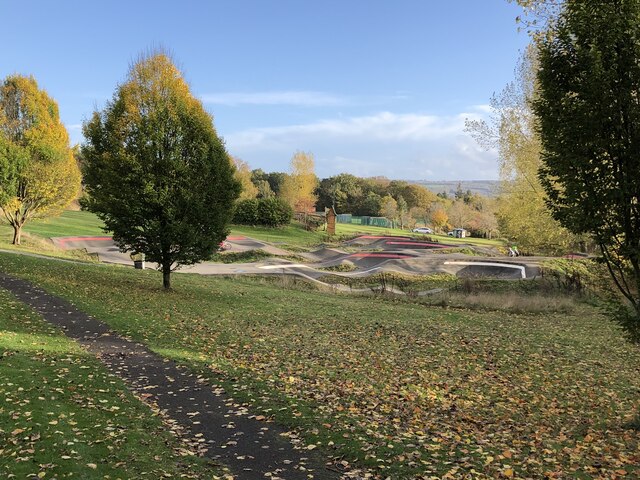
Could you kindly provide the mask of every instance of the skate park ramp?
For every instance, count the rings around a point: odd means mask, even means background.
[[[74,237],[55,237],[51,238],[52,243],[59,248],[67,250],[76,249],[80,249],[92,254],[96,254],[101,262],[132,265],[133,263],[128,253],[122,253],[115,244],[111,236],[76,236]]]
[[[288,274],[314,277],[325,275],[327,268],[348,265],[354,270],[350,272],[334,273],[349,276],[364,276],[386,271],[412,275],[429,275],[439,273],[446,273],[465,278],[524,279],[539,276],[540,269],[536,261],[513,260],[484,256],[475,257],[456,253],[448,253],[442,249],[454,246],[417,240],[407,237],[366,235],[344,243],[349,251],[344,251],[337,248],[324,247],[314,251],[300,254],[307,260],[301,264],[293,264],[287,260],[274,258],[270,260],[251,264],[239,264],[224,266],[218,263],[207,262],[184,269],[195,273],[212,274],[227,274],[231,271],[238,273],[254,273],[261,268],[280,270]],[[99,261],[129,265],[133,264],[129,254],[120,252],[110,236],[79,236],[75,237],[55,237],[50,240],[58,247],[64,249],[83,249],[90,253],[98,254]],[[286,255],[291,253],[260,241],[242,236],[230,236],[227,240],[231,245],[231,252],[238,252],[259,249],[278,255]]]
[[[324,247],[322,248],[311,252],[307,252],[301,253],[299,255],[315,263],[321,263],[330,262],[341,259],[348,256],[350,254],[339,249]]]

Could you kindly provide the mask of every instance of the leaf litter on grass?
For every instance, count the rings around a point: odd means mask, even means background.
[[[68,298],[116,328],[185,363],[223,381],[230,395],[252,405],[255,413],[291,425],[301,442],[332,457],[337,468],[383,478],[628,478],[639,475],[638,432],[623,427],[638,407],[640,352],[624,342],[620,332],[595,310],[587,308],[571,315],[519,315],[430,308],[405,302],[290,291],[242,279],[216,279],[187,275],[176,278],[176,291],[167,294],[156,287],[157,277],[119,269],[97,272],[89,267],[63,266],[65,271],[52,274],[40,260],[12,263],[0,256],[6,267]]]
[[[4,291],[0,291],[0,391],[3,401],[0,405],[0,478],[177,478],[200,478],[223,473],[222,469],[210,466],[202,459],[193,457],[186,460],[181,453],[183,442],[178,440],[180,432],[169,432],[159,415],[145,407],[126,391],[121,381],[110,375],[94,358]]]

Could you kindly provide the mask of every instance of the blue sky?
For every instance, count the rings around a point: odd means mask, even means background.
[[[518,58],[528,41],[526,34],[517,30],[518,7],[501,0],[338,0],[116,1],[59,1],[0,0],[0,78],[12,73],[31,74],[56,99],[73,143],[82,142],[81,124],[97,108],[102,108],[126,74],[129,65],[140,53],[159,46],[170,51],[196,94],[213,115],[215,124],[230,153],[265,171],[286,171],[296,149],[313,152],[319,177],[345,172],[363,176],[383,175],[390,178],[441,180],[497,179],[497,153],[480,149],[464,131],[464,119],[485,116],[489,98],[511,80]]]

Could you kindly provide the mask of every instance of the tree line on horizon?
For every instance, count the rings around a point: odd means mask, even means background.
[[[240,202],[253,199],[280,198],[296,212],[322,212],[331,207],[339,214],[349,214],[356,216],[385,217],[401,228],[411,228],[417,225],[428,226],[441,231],[455,227],[463,227],[478,236],[490,236],[498,231],[498,227],[493,210],[495,203],[493,199],[463,189],[459,183],[455,194],[435,193],[423,186],[403,180],[390,180],[385,177],[359,177],[348,172],[321,179],[314,174],[314,155],[308,152],[295,152],[290,172],[266,172],[260,168],[251,170],[246,162],[235,158],[237,175],[243,186]]]

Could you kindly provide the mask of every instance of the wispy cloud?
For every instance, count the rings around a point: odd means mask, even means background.
[[[447,116],[430,115],[414,113],[400,114],[389,112],[381,112],[375,115],[322,120],[306,124],[259,128],[226,134],[225,139],[229,150],[245,159],[255,168],[260,167],[266,170],[285,170],[291,154],[297,149],[310,150],[316,154],[318,175],[327,176],[344,171],[360,175],[385,175],[391,178],[418,179],[422,178],[443,179],[492,179],[497,177],[497,152],[482,150],[464,131],[466,119],[480,119],[483,114],[470,107],[471,112]]]
[[[351,102],[347,98],[324,92],[310,91],[274,91],[272,92],[231,92],[202,94],[201,98],[204,103],[230,106],[251,105],[281,105],[311,107],[338,106],[348,105]]]
[[[396,114],[389,112],[382,112],[375,115],[369,116],[354,117],[346,119],[329,119],[307,124],[274,127],[258,128],[234,133],[226,136],[228,143],[240,147],[250,147],[263,148],[267,145],[275,145],[279,142],[289,143],[293,138],[304,142],[305,138],[322,136],[336,140],[342,139],[357,140],[369,142],[419,142],[435,140],[461,133],[464,129],[465,119],[472,118],[479,118],[479,114],[469,113],[463,113],[453,116],[441,116],[414,114]]]
[[[474,110],[480,112],[484,114],[489,114],[493,113],[493,108],[488,104],[479,104],[472,106],[473,111]]]

